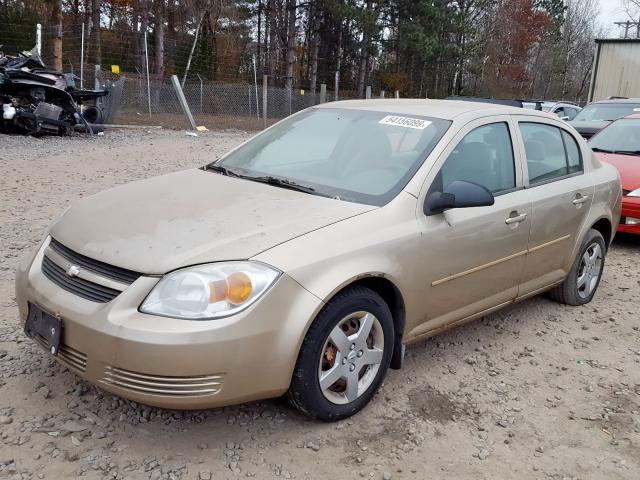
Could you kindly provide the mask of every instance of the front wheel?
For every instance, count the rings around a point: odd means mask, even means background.
[[[303,342],[295,368],[288,396],[291,404],[311,417],[324,421],[336,421],[355,414],[369,402],[381,384],[391,360],[394,335],[393,320],[388,306],[378,294],[367,288],[356,286],[339,293],[322,310],[312,324]]]
[[[572,267],[564,282],[550,291],[551,298],[561,303],[577,306],[585,304],[590,302],[595,294],[601,280],[603,271],[606,252],[606,244],[602,235],[596,230],[590,229],[587,233]]]

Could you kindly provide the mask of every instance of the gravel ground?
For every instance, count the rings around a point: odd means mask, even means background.
[[[278,400],[205,411],[179,412],[151,408],[107,394],[59,366],[23,335],[17,317],[13,281],[18,258],[39,241],[47,225],[72,201],[120,183],[203,164],[248,136],[243,132],[209,133],[193,138],[176,131],[107,132],[104,137],[34,138],[0,136],[0,478],[220,479],[245,477],[315,479],[422,479],[426,478],[477,479],[640,479],[640,320],[637,312],[640,295],[640,239],[617,237],[609,255],[603,281],[593,303],[583,307],[564,307],[540,296],[408,348],[405,370],[391,372],[373,404],[354,418],[334,424],[311,423]]]

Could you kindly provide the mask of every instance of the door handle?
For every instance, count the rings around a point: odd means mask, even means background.
[[[581,205],[586,202],[589,198],[589,196],[587,195],[581,195],[579,194],[572,202],[575,206]]]
[[[517,224],[523,221],[527,218],[527,213],[523,213],[518,215],[508,217],[505,221],[505,223],[509,225],[513,224]]]

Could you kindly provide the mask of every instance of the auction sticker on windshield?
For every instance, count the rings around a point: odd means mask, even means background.
[[[429,126],[432,122],[425,120],[415,118],[399,116],[388,115],[378,122],[381,124],[391,125],[422,130]]]

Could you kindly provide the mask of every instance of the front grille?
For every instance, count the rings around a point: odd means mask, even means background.
[[[120,389],[140,394],[159,396],[184,397],[195,397],[213,395],[217,394],[222,388],[222,375],[208,375],[181,377],[177,376],[168,376],[150,375],[112,367],[107,365],[101,382],[107,385],[114,386]]]
[[[50,247],[73,264],[91,271],[99,275],[112,279],[121,283],[130,284],[142,275],[137,272],[107,264],[93,259],[73,251],[56,240],[51,237]]]
[[[57,358],[67,367],[79,373],[84,373],[87,365],[87,358],[86,354],[67,345],[61,344],[59,348]],[[36,334],[35,339],[45,350],[49,351],[49,343],[45,338]]]
[[[68,291],[88,300],[101,303],[107,303],[121,293],[119,290],[114,289],[88,281],[78,277],[72,277],[66,274],[63,268],[51,261],[48,257],[44,256],[42,263],[42,272],[47,278],[60,287]]]

